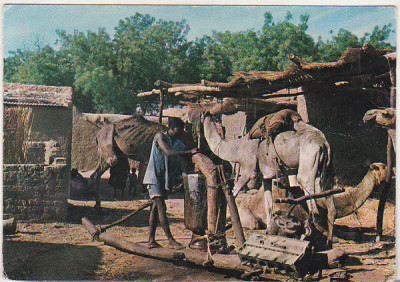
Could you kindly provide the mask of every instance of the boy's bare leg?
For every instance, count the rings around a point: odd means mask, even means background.
[[[166,213],[166,207],[164,199],[160,197],[157,197],[152,200],[156,202],[157,206],[158,213],[158,217],[160,224],[164,231],[169,241],[170,247],[176,249],[180,249],[184,248],[184,246],[177,242],[173,237],[170,230],[168,219]]]
[[[155,234],[158,222],[158,211],[157,204],[153,199],[153,203],[151,207],[149,219],[149,231],[148,248],[153,248],[162,247],[156,242],[155,238]]]

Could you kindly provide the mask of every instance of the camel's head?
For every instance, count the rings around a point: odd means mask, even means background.
[[[390,128],[394,128],[396,123],[396,110],[392,108],[388,108],[384,109],[376,109],[370,110],[366,112],[363,118],[364,123],[366,123],[370,121],[375,121],[376,124],[386,127]]]
[[[372,173],[374,175],[376,182],[378,185],[382,183],[386,178],[387,171],[387,167],[385,164],[381,163],[374,163],[370,165],[370,168],[368,173]]]

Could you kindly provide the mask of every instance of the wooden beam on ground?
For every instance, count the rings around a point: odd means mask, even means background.
[[[191,249],[176,250],[167,248],[154,248],[150,249],[142,245],[128,241],[121,237],[115,236],[106,232],[98,235],[97,239],[105,244],[130,253],[143,256],[169,261],[187,261],[202,266],[209,265],[210,261],[207,252]],[[238,255],[220,255],[216,254],[212,256],[211,265],[216,268],[235,270],[242,272],[240,259]],[[82,218],[82,224],[87,231],[93,236],[95,235],[98,229],[86,218]]]
[[[228,270],[237,272],[238,276],[249,270],[249,268],[241,264],[240,257],[236,254],[215,254],[210,257],[207,252],[191,249],[176,250],[167,248],[154,248],[150,249],[145,246],[131,242],[121,237],[112,235],[106,232],[99,235],[95,238],[107,245],[111,246],[128,253],[153,258],[166,261],[181,262],[188,262],[205,267],[212,267],[215,269]],[[339,249],[332,249],[332,250],[316,253],[312,258],[311,264],[317,269],[336,268],[338,264],[343,265],[343,260],[346,256],[346,252]],[[82,224],[92,237],[95,235],[98,229],[86,218],[82,218]],[[274,276],[274,273],[269,274]]]

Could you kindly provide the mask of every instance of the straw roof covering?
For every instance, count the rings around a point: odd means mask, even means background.
[[[245,98],[255,98],[268,99],[274,97],[283,97],[276,92],[283,89],[290,89],[312,84],[317,83],[334,83],[343,81],[352,82],[362,82],[366,84],[370,83],[372,85],[383,82],[389,83],[389,72],[388,59],[384,56],[392,52],[392,50],[378,50],[367,44],[360,48],[348,48],[337,62],[323,63],[307,63],[292,54],[289,58],[294,62],[290,68],[282,72],[260,71],[242,72],[238,72],[234,74],[230,82],[224,83],[203,80],[201,84],[173,84],[157,81],[155,85],[159,86],[169,93],[177,95],[184,95],[188,98],[199,96],[230,97]],[[160,95],[162,90],[154,89],[151,91],[138,94],[138,97],[144,97],[152,95]]]
[[[73,92],[71,87],[58,87],[54,86],[34,85],[30,85],[15,83],[3,83],[3,96],[4,104],[10,104],[32,106],[30,105],[43,106],[52,106],[65,107],[70,108],[72,105],[72,94]]]

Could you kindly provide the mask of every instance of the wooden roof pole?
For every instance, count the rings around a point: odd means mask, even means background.
[[[160,96],[159,115],[159,122],[161,125],[162,121],[163,115],[163,110],[164,100],[168,92],[168,88],[172,86],[172,84],[159,80],[157,80],[154,84],[160,88]]]
[[[161,89],[160,96],[159,113],[159,117],[158,121],[161,125],[163,116],[163,111],[164,99],[166,95],[164,94],[168,91],[165,91],[165,89]]]

